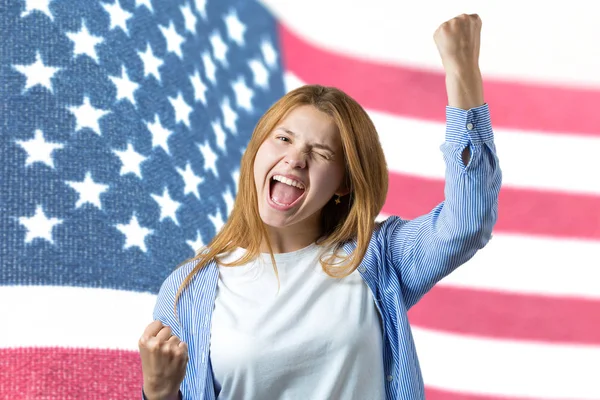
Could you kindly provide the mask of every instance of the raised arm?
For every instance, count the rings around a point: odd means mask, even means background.
[[[477,15],[462,15],[441,25],[434,36],[446,73],[446,85],[448,96],[448,105],[446,109],[446,140],[441,147],[446,165],[445,200],[428,214],[410,221],[392,220],[387,232],[392,264],[399,274],[402,293],[408,307],[412,306],[438,281],[469,259],[489,241],[498,213],[498,197],[501,184],[501,174],[495,148],[488,106],[484,101],[481,75],[478,64],[481,21]]]

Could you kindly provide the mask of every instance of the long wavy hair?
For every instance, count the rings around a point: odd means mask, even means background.
[[[241,161],[238,193],[231,214],[222,228],[204,248],[199,250],[195,256],[181,263],[178,267],[193,261],[198,262],[179,287],[175,299],[175,307],[182,292],[198,272],[213,260],[227,266],[240,266],[256,258],[260,255],[261,244],[266,243],[278,279],[278,272],[267,230],[259,214],[257,193],[253,176],[253,168],[258,149],[280,121],[294,108],[304,105],[311,105],[330,116],[337,127],[341,138],[345,164],[345,177],[350,193],[340,199],[341,203],[336,205],[333,198],[321,210],[321,232],[319,244],[339,249],[344,243],[355,240],[357,246],[351,254],[339,256],[335,250],[329,257],[320,260],[324,272],[335,278],[342,278],[349,275],[357,268],[365,254],[375,226],[375,220],[383,206],[388,191],[388,173],[384,155],[375,127],[365,110],[352,98],[337,88],[318,85],[305,85],[289,92],[272,105],[257,123]],[[237,248],[245,248],[244,256],[229,263],[220,262],[220,256],[231,252]]]

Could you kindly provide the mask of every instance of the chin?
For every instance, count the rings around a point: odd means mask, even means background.
[[[263,223],[268,226],[274,228],[284,228],[291,225],[288,217],[285,216],[278,213],[266,211],[261,211],[260,216]]]

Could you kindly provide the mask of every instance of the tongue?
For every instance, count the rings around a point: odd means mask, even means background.
[[[301,196],[303,192],[303,190],[296,187],[292,186],[276,181],[275,181],[271,188],[271,198],[277,203],[287,205],[291,204]]]

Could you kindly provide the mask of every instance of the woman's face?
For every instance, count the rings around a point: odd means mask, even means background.
[[[320,218],[320,211],[324,206],[336,193],[343,194],[347,192],[343,187],[345,164],[339,131],[333,121],[328,115],[309,105],[302,105],[290,111],[267,137],[258,150],[254,165],[254,176],[258,199],[259,212],[264,223],[275,228],[295,227],[304,230],[314,231],[319,228]]]

